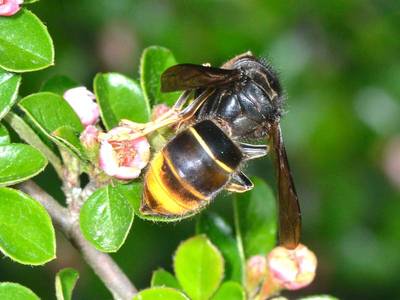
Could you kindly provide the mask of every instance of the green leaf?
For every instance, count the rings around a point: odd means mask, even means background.
[[[117,125],[121,119],[127,119],[135,122],[142,123],[149,121],[150,111],[149,103],[145,99],[139,84],[135,81],[123,75],[116,73],[107,73],[105,74],[97,74],[94,81],[94,89],[101,111],[102,120],[107,129],[111,129]]]
[[[68,150],[68,151],[79,159],[83,161],[87,161],[89,159],[88,158],[82,145],[79,138],[79,134],[72,129],[71,127],[67,126],[62,126],[53,132],[52,136],[58,141],[58,144]]]
[[[0,145],[5,145],[10,143],[10,136],[9,136],[7,128],[2,124],[0,124]]]
[[[72,298],[72,293],[76,283],[79,277],[79,273],[75,270],[71,268],[65,268],[58,272],[56,276],[56,280],[55,284],[56,290],[56,294],[57,300],[71,300]]]
[[[63,178],[63,169],[61,161],[59,158],[47,144],[43,142],[41,138],[37,134],[22,118],[15,114],[10,112],[6,115],[5,119],[12,128],[20,137],[23,140],[37,149],[41,151],[53,166],[60,178]]]
[[[21,81],[21,76],[14,74],[6,72],[0,69],[0,120],[6,115],[13,105],[17,99],[18,91]],[[0,55],[0,62],[1,60],[1,53]],[[0,39],[0,46],[1,44],[1,38]],[[1,45],[0,47],[0,53],[1,51]],[[1,17],[0,20],[1,23]],[[1,32],[0,35],[1,36]]]
[[[40,173],[47,166],[47,161],[41,152],[31,146],[24,144],[9,144],[7,145],[0,146],[0,186],[12,185],[26,180]]]
[[[63,96],[66,90],[80,86],[79,85],[79,83],[78,83],[66,76],[60,75],[56,75],[47,80],[41,87],[41,91],[45,91],[50,92]]]
[[[178,98],[181,92],[163,93],[161,91],[161,83],[160,79],[161,75],[167,68],[176,64],[177,63],[172,53],[169,49],[157,46],[152,46],[144,49],[141,59],[140,69],[142,89],[147,100],[152,106],[157,104],[164,103],[170,106],[172,106]]]
[[[159,286],[163,286],[172,288],[181,289],[181,288],[177,280],[174,275],[173,275],[169,272],[161,268],[155,271],[154,270],[151,280],[151,287]]]
[[[0,250],[12,259],[22,264],[35,265],[41,265],[55,258],[55,252],[56,248],[55,239],[55,232],[49,216],[43,206],[29,196],[20,191],[8,188],[0,188]]]
[[[10,282],[2,282],[4,283],[0,283],[0,299],[5,300],[40,300],[40,298],[34,293],[29,289],[19,284]]]
[[[244,300],[246,299],[246,295],[244,290],[241,285],[236,282],[230,281],[226,282],[224,282],[211,299],[214,300],[228,300],[226,299],[233,300]]]
[[[135,214],[140,218],[144,220],[156,222],[162,222],[167,223],[180,221],[184,219],[189,218],[198,213],[199,212],[194,212],[193,214],[187,215],[183,217],[169,218],[165,217],[145,215],[140,212],[140,208],[143,192],[143,182],[131,182],[131,183],[119,186],[119,189],[124,195],[131,204],[133,208]]]
[[[40,0],[23,0],[23,4],[25,5],[26,4],[32,4],[37,2]]]
[[[42,92],[33,94],[22,99],[19,103],[20,108],[24,111],[32,122],[48,137],[54,140],[52,133],[61,127],[68,126],[78,133],[82,132],[83,128],[79,118],[68,103],[60,96],[56,94],[48,92]]]
[[[198,220],[196,228],[196,234],[204,233],[221,252],[224,258],[225,264],[225,279],[240,282],[242,282],[243,270],[242,262],[236,240],[233,236],[233,232],[231,227],[227,222],[219,216],[217,214],[208,212],[209,213],[203,213]]]
[[[177,279],[183,289],[189,296],[192,300],[202,300],[209,299],[214,292],[216,291],[222,280],[224,271],[224,263],[222,255],[216,247],[207,239],[205,235],[198,235],[183,242],[178,248],[175,254],[174,261],[174,268]]]
[[[54,64],[54,49],[52,40],[45,25],[31,12],[23,8],[20,12],[11,17],[0,17],[0,66],[8,71],[19,72],[25,72],[34,71],[46,68]]]
[[[277,211],[275,198],[271,189],[264,181],[258,178],[251,178],[254,183],[254,187],[251,191],[241,194],[236,195],[235,203],[237,210],[236,210],[238,219],[237,220],[238,230],[242,237],[245,256],[248,257],[259,254],[264,255],[270,251],[276,244],[277,224]]]
[[[339,300],[338,298],[328,295],[315,295],[313,296],[304,297],[297,299],[300,300]]]
[[[174,289],[166,287],[154,287],[156,288],[152,288],[140,291],[137,295],[134,296],[133,300],[190,300],[189,298],[182,293]]]
[[[115,252],[121,247],[125,240],[133,222],[134,214],[131,205],[121,192],[118,187],[113,187],[110,185],[98,190],[89,197],[81,208],[80,217],[80,225],[84,236],[89,241],[99,250],[105,252]]]

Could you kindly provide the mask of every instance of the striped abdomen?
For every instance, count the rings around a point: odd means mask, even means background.
[[[142,201],[141,211],[146,214],[169,216],[180,216],[191,213],[205,205],[222,189],[229,180],[232,173],[236,171],[243,157],[240,150],[218,126],[209,120],[204,120],[181,132],[164,147],[160,152],[155,155],[145,176],[144,194]]]

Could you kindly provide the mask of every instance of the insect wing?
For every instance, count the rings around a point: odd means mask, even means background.
[[[297,195],[293,181],[290,169],[282,136],[280,125],[276,122],[272,127],[272,138],[275,157],[278,185],[279,211],[279,240],[281,245],[289,249],[295,248],[299,244],[301,229],[301,213]]]
[[[200,88],[205,88],[221,86],[241,78],[241,72],[236,69],[224,69],[191,64],[179,64],[169,68],[161,75],[161,88],[162,92],[169,92],[183,90],[188,90]]]

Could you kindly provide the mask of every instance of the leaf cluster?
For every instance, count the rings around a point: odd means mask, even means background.
[[[90,176],[89,185],[95,181],[95,188],[88,197],[81,197],[82,205],[79,212],[79,225],[83,235],[97,250],[104,252],[116,252],[121,248],[133,225],[135,216],[151,222],[175,222],[179,220],[145,216],[140,213],[139,208],[142,195],[142,181],[122,182],[98,173],[96,167],[96,157],[92,157],[79,139],[84,127],[74,110],[63,98],[63,92],[80,84],[64,76],[55,76],[44,83],[40,91],[20,99],[18,93],[22,78],[21,73],[41,70],[54,64],[54,49],[52,40],[45,25],[31,12],[25,8],[13,17],[0,17],[0,120],[5,120],[7,126],[0,122],[0,249],[3,254],[19,263],[29,265],[42,265],[56,257],[55,231],[49,214],[39,202],[12,186],[28,180],[43,171],[49,162],[64,184],[63,188],[67,192],[72,176],[75,181],[75,188],[81,191],[87,187],[81,186],[78,179],[83,172]],[[234,204],[234,222],[233,226],[217,214],[203,213],[197,218],[196,235],[181,243],[174,255],[174,274],[162,269],[153,272],[150,288],[139,292],[133,299],[186,299],[201,300],[246,299],[246,260],[254,255],[265,255],[276,245],[276,203],[272,190],[261,179],[253,178],[256,187],[248,193],[229,197]],[[177,93],[160,93],[160,76],[165,69],[177,63],[173,55],[167,48],[153,46],[144,50],[140,66],[140,79],[136,80],[119,73],[98,73],[93,80],[93,87],[101,114],[101,124],[104,130],[109,130],[117,126],[122,119],[143,123],[150,121],[153,106],[159,104],[172,105],[178,97]],[[79,276],[77,270],[66,268],[57,273],[55,281],[57,300],[69,300]],[[16,283],[0,282],[0,299],[39,299],[32,291]],[[8,129],[13,130],[24,143],[12,143]],[[168,139],[160,134],[155,138],[160,144]],[[76,199],[66,192],[67,205]]]

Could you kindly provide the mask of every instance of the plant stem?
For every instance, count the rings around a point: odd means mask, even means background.
[[[240,226],[239,214],[237,204],[238,198],[235,196],[233,200],[233,207],[234,223],[236,236],[236,240],[239,252],[241,262],[242,266],[242,284],[245,285],[246,283],[246,261],[244,251],[242,236]]]
[[[45,207],[52,219],[54,224],[65,234],[76,248],[82,253],[83,257],[88,264],[100,278],[113,295],[114,299],[123,300],[131,299],[137,292],[135,287],[124,273],[110,256],[97,250],[86,241],[80,230],[78,222],[74,221],[69,211],[63,207],[51,196],[37,185],[37,184],[30,180],[18,185],[18,188],[31,196]]]

